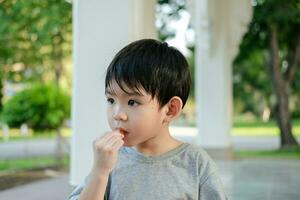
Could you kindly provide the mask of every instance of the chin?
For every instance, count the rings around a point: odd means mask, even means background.
[[[125,143],[124,142],[123,147],[131,147],[135,145],[133,144],[131,144]]]
[[[136,145],[136,144],[125,141],[123,145],[123,147],[131,147],[135,145]]]

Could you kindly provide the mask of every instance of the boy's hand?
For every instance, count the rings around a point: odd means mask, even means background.
[[[92,171],[99,175],[108,175],[112,171],[116,164],[118,153],[118,151],[124,143],[123,139],[124,135],[120,133],[119,129],[116,131],[108,132],[103,136],[94,140],[93,144],[94,158],[94,162],[93,169]]]

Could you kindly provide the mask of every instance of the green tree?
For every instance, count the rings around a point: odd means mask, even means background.
[[[25,123],[35,130],[56,130],[60,129],[63,125],[64,121],[70,117],[70,98],[68,94],[64,91],[53,85],[44,85],[38,84],[28,88],[17,93],[7,101],[4,105],[1,119],[11,127],[19,128],[23,123]]]
[[[64,123],[64,121],[70,117],[70,96],[66,92],[54,85],[44,85],[38,84],[28,88],[17,93],[7,101],[5,102],[1,116],[1,121],[7,124],[11,127],[20,127],[20,125],[25,123],[35,130],[55,130],[57,133],[57,147],[56,152],[57,162],[59,166],[63,166],[63,152],[62,148],[63,144],[63,138],[61,134],[61,129]]]
[[[57,86],[60,86],[60,81],[64,71],[63,61],[71,57],[72,31],[72,5],[64,0],[50,0],[46,1],[42,0],[0,0],[0,74],[1,82],[0,87],[0,99],[2,95],[3,80],[14,82],[36,82],[40,81],[43,83],[54,81]],[[62,153],[61,149],[62,143],[62,136],[59,129],[57,129],[57,156],[60,165],[62,162]]]
[[[249,26],[249,30],[244,37],[241,45],[239,54],[236,59],[236,63],[240,63],[245,60],[249,59],[255,55],[260,55],[266,70],[266,72],[269,76],[269,80],[276,101],[273,109],[280,131],[281,147],[297,146],[297,142],[292,133],[291,124],[290,107],[289,109],[290,97],[294,92],[295,85],[299,84],[295,79],[299,66],[300,50],[300,4],[299,0],[288,0],[284,2],[277,0],[257,0],[252,2],[254,3],[254,11],[253,18]]]
[[[233,79],[234,109],[236,114],[246,113],[250,112],[256,117],[264,120],[268,120],[273,117],[273,113],[271,109],[273,104],[272,99],[272,90],[271,86],[268,82],[268,75],[263,69],[264,65],[264,61],[261,57],[262,51],[257,51],[252,53],[245,59],[236,59],[233,65]],[[270,112],[267,116],[263,114],[266,110]]]
[[[51,0],[47,1],[39,0],[6,0],[0,2],[0,62],[0,71],[2,80],[4,79],[17,82],[28,81],[42,81],[47,82],[46,78],[50,73],[58,86],[64,70],[63,65],[63,60],[70,58],[71,53],[72,25],[71,21],[72,13],[72,5],[64,0]],[[13,67],[17,62],[23,68],[16,73]],[[14,79],[16,75],[21,78]]]

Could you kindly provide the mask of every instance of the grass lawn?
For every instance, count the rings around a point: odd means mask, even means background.
[[[57,166],[54,156],[47,156],[45,157],[27,158],[8,160],[0,160],[0,172],[19,170],[21,170],[37,168],[52,167]],[[69,164],[69,157],[67,156],[65,156],[64,161],[64,166],[68,166]]]
[[[261,151],[234,151],[234,155],[238,158],[260,158],[264,159],[268,158],[272,158],[277,159],[275,158],[292,159],[300,159],[300,149],[299,147],[297,148],[285,150],[279,150]]]
[[[231,133],[231,135],[236,136],[278,136],[279,134],[279,130],[275,121],[265,122],[252,120],[250,121],[235,119]],[[292,124],[293,130],[293,134],[296,136],[300,136],[300,121],[299,119],[297,120],[293,120]]]
[[[40,157],[23,159],[5,160],[0,160],[0,191],[14,187],[43,179],[48,178],[54,177],[58,175],[62,172],[68,171],[69,163],[69,157],[65,156],[63,166],[57,167],[56,161],[54,157]]]
[[[10,129],[9,134],[10,134],[9,141],[24,140],[38,139],[47,138],[53,138],[56,136],[56,132],[54,131],[35,132],[34,132],[31,130],[30,129],[28,135],[25,136],[20,134],[20,133],[19,129]],[[62,131],[63,136],[66,137],[70,137],[71,133],[71,129],[65,128],[63,128]],[[4,142],[3,135],[3,133],[1,129],[0,130],[0,143],[3,142]]]

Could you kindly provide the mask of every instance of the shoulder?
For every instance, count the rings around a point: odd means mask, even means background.
[[[188,144],[188,148],[186,149],[186,153],[188,153],[190,155],[200,163],[198,164],[204,164],[208,162],[212,162],[212,160],[210,156],[208,154],[203,148],[198,145],[194,144]]]
[[[200,182],[204,181],[209,176],[217,172],[217,168],[215,163],[209,155],[203,148],[198,145],[193,144],[189,144],[189,146],[187,149],[187,153],[194,159],[196,167],[197,167],[198,171],[198,176],[200,180]]]

